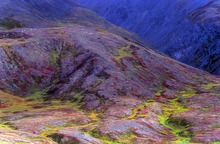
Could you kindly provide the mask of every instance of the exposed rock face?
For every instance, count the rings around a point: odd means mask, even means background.
[[[29,144],[27,143],[37,144],[56,144],[55,142],[47,138],[40,137],[40,136],[25,132],[21,131],[11,130],[2,129],[1,127],[0,132],[0,143],[6,144],[9,143],[22,143]]]
[[[61,129],[63,130],[59,131],[51,136],[56,141],[59,143],[69,143],[67,144],[71,143],[86,144],[102,144],[102,142],[97,139],[94,138],[88,135],[81,132],[77,131],[77,129],[73,128],[68,128],[64,129]]]
[[[100,0],[77,0],[80,4],[91,9],[111,22],[136,33],[148,41],[161,51],[175,59],[190,65],[207,71],[214,74],[220,74],[219,67],[219,35],[220,31],[219,26],[219,14],[220,0],[193,0],[195,1],[181,0],[177,1],[173,0],[139,0],[133,1],[123,0],[117,1],[109,0],[108,2]]]

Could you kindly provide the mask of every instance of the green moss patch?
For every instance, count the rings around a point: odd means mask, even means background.
[[[54,50],[50,52],[50,62],[53,66],[57,66],[57,63],[59,56],[57,52],[57,51]]]
[[[170,100],[169,104],[161,104],[163,109],[163,113],[160,115],[158,115],[160,124],[169,129],[170,132],[174,135],[177,140],[176,139],[175,143],[180,144],[186,144],[191,141],[190,140],[192,136],[192,132],[189,129],[191,125],[190,123],[185,120],[180,118],[176,118],[171,115],[173,115],[179,113],[188,111],[189,110],[182,105],[182,104],[178,102],[178,98],[176,99]]]
[[[11,125],[5,124],[0,124],[0,128],[6,129],[10,129],[9,130],[13,128]]]
[[[220,85],[219,83],[209,83],[205,85],[202,85],[202,88],[206,89],[204,90],[209,90],[215,87]]]
[[[40,91],[38,91],[34,93],[25,98],[27,100],[39,101],[37,102],[41,101],[42,103],[43,99],[43,96],[44,92]]]
[[[211,143],[213,144],[220,144],[220,141],[215,141],[213,142]]]
[[[180,118],[175,118],[171,117],[167,119],[167,125],[168,125],[172,128],[172,132],[181,137],[192,137],[192,133],[190,132],[188,128],[192,125],[191,124],[185,120]]]
[[[5,19],[0,19],[0,27],[2,27],[6,29],[21,28],[26,26],[20,22],[15,20],[11,18],[3,18]]]
[[[118,52],[116,57],[115,55],[115,58],[117,61],[125,57],[132,57],[133,56],[131,50],[130,51],[129,46],[126,46],[122,48],[117,51]]]

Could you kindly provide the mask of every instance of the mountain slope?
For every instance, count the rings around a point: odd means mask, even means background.
[[[96,144],[103,143],[169,143],[192,142],[209,143],[219,141],[219,98],[219,77],[214,76],[176,61],[166,56],[160,55],[148,47],[137,42],[135,35],[115,27],[120,34],[107,30],[98,22],[98,24],[86,25],[87,19],[83,14],[83,23],[76,25],[61,20],[57,17],[56,22],[45,17],[46,25],[42,24],[43,29],[31,24],[39,21],[25,22],[20,20],[26,27],[0,31],[0,89],[0,126],[4,134],[0,141],[5,143],[14,142],[9,135],[24,135],[15,142],[25,142],[52,143],[51,140],[57,143],[92,143]],[[26,7],[17,6],[23,14],[31,17],[25,10],[29,12]],[[21,1],[23,6],[34,2],[38,5],[40,1]],[[39,5],[49,4],[53,1],[45,1]],[[75,14],[81,19],[80,13],[75,9]],[[61,22],[63,27],[55,26]],[[18,15],[14,12],[14,20],[15,19]],[[35,5],[27,5],[34,9]],[[21,97],[16,97],[10,92]],[[193,120],[197,115],[197,121]],[[30,139],[29,134],[34,138]],[[214,135],[209,134],[214,131]]]
[[[220,74],[219,69],[219,53],[218,49],[219,45],[219,18],[218,14],[219,4],[219,0],[196,0],[192,1],[182,0],[177,1],[173,0],[153,0],[155,1],[147,0],[129,1],[125,0],[115,1],[111,0],[107,2],[99,0],[93,0],[89,1],[83,0],[78,0],[79,3],[84,6],[91,9],[111,22],[117,25],[136,33],[149,42],[158,49],[168,55],[177,60],[187,64],[207,71],[214,74]]]
[[[154,142],[158,143],[184,141],[204,142],[217,141],[217,137],[209,135],[210,131],[215,131],[218,136],[219,131],[216,119],[218,119],[219,109],[217,108],[220,102],[218,93],[219,89],[213,89],[219,85],[219,78],[177,62],[165,56],[160,55],[151,50],[129,41],[124,38],[108,32],[82,26],[71,26],[60,28],[39,28],[35,29],[29,28],[4,31],[4,35],[16,34],[20,34],[20,37],[9,37],[1,39],[1,89],[9,91],[23,96],[26,95],[28,100],[17,106],[12,106],[6,102],[2,101],[2,117],[1,121],[7,125],[8,120],[13,127],[19,130],[46,136],[51,137],[58,142],[71,134],[74,140],[79,131],[89,134],[99,139],[103,142],[108,141],[135,143],[141,143]],[[84,118],[92,120],[79,125],[72,121],[72,118],[81,119],[75,117],[81,112],[85,115],[92,115]],[[49,103],[54,99],[65,101],[71,101],[72,103]],[[198,113],[202,114],[195,123],[192,119]],[[207,123],[203,118],[207,116],[212,115]],[[56,118],[57,113],[62,114],[62,117]],[[210,128],[204,130],[203,125]],[[42,98],[48,101],[42,103]],[[10,97],[1,99],[7,100]],[[207,109],[214,109],[208,112]],[[25,125],[25,123],[30,123],[30,125]],[[35,125],[34,130],[31,125]],[[199,133],[202,128],[203,133]],[[86,129],[88,123],[90,126]]]
[[[26,0],[9,0],[5,1],[0,1],[0,29],[25,28],[60,27],[67,25],[80,25],[96,27],[101,28],[114,33],[125,37],[130,38],[144,45],[148,44],[147,43],[135,35],[115,26],[101,18],[96,14],[89,10],[81,7],[75,3],[75,0],[66,0],[65,3],[58,0],[37,1],[37,0],[32,1]]]

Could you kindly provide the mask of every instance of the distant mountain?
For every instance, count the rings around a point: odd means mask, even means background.
[[[161,51],[175,59],[190,65],[207,71],[214,74],[220,74],[220,67],[219,63],[220,59],[219,55],[220,55],[219,47],[220,43],[219,37],[220,33],[219,18],[220,0],[195,0],[191,1],[187,0],[138,0],[133,1],[131,0],[117,0],[119,1],[111,0],[106,1],[100,0],[77,0],[81,5],[91,9],[106,19],[115,24],[136,33]]]
[[[75,0],[65,0],[65,3],[59,0],[45,0],[47,1],[39,0],[32,0],[34,1],[28,0],[8,0],[4,1],[0,1],[0,29],[25,28],[36,28],[57,27],[61,27],[65,25],[80,25],[96,27],[101,28],[114,33],[125,37],[130,38],[144,45],[148,44],[143,40],[134,34],[130,33],[125,30],[114,25],[108,22],[100,17],[95,13],[76,4]]]

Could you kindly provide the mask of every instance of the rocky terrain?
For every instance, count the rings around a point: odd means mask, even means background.
[[[100,0],[77,0],[80,4],[95,11],[97,13],[106,19],[117,25],[136,33],[149,42],[160,51],[179,61],[183,62],[194,67],[205,70],[213,74],[220,75],[219,60],[219,47],[220,43],[219,38],[220,31],[219,20],[219,16],[220,0],[195,0],[191,1],[187,0],[153,0],[137,0],[133,1],[129,0],[121,0],[117,1],[113,0],[108,0],[108,2]]]
[[[14,26],[9,29],[7,25],[3,25],[0,34],[0,143],[6,143],[67,144],[75,143],[84,144],[112,144],[153,143],[164,144],[175,143],[179,144],[186,143],[220,143],[220,131],[219,118],[220,110],[219,106],[220,100],[220,78],[176,61],[166,56],[156,53],[143,41],[133,34],[114,26],[107,22],[103,25],[97,24],[92,21],[87,21],[87,16],[83,17],[80,23],[71,22],[67,23],[58,19],[53,21],[44,16],[47,25],[40,27],[33,25],[34,19],[30,22],[18,19],[19,15],[14,14],[13,19],[20,23],[21,27]],[[50,4],[52,7],[55,0],[50,0],[42,3],[22,1],[19,5],[32,4],[24,7],[33,7],[37,5]],[[89,10],[83,9],[89,14],[105,22]],[[31,16],[22,9],[21,13],[26,17]],[[60,26],[48,23],[52,21],[63,25]],[[81,13],[73,10],[79,19]],[[9,5],[13,5],[15,1],[7,1]],[[105,29],[106,25],[110,25],[113,29]]]

